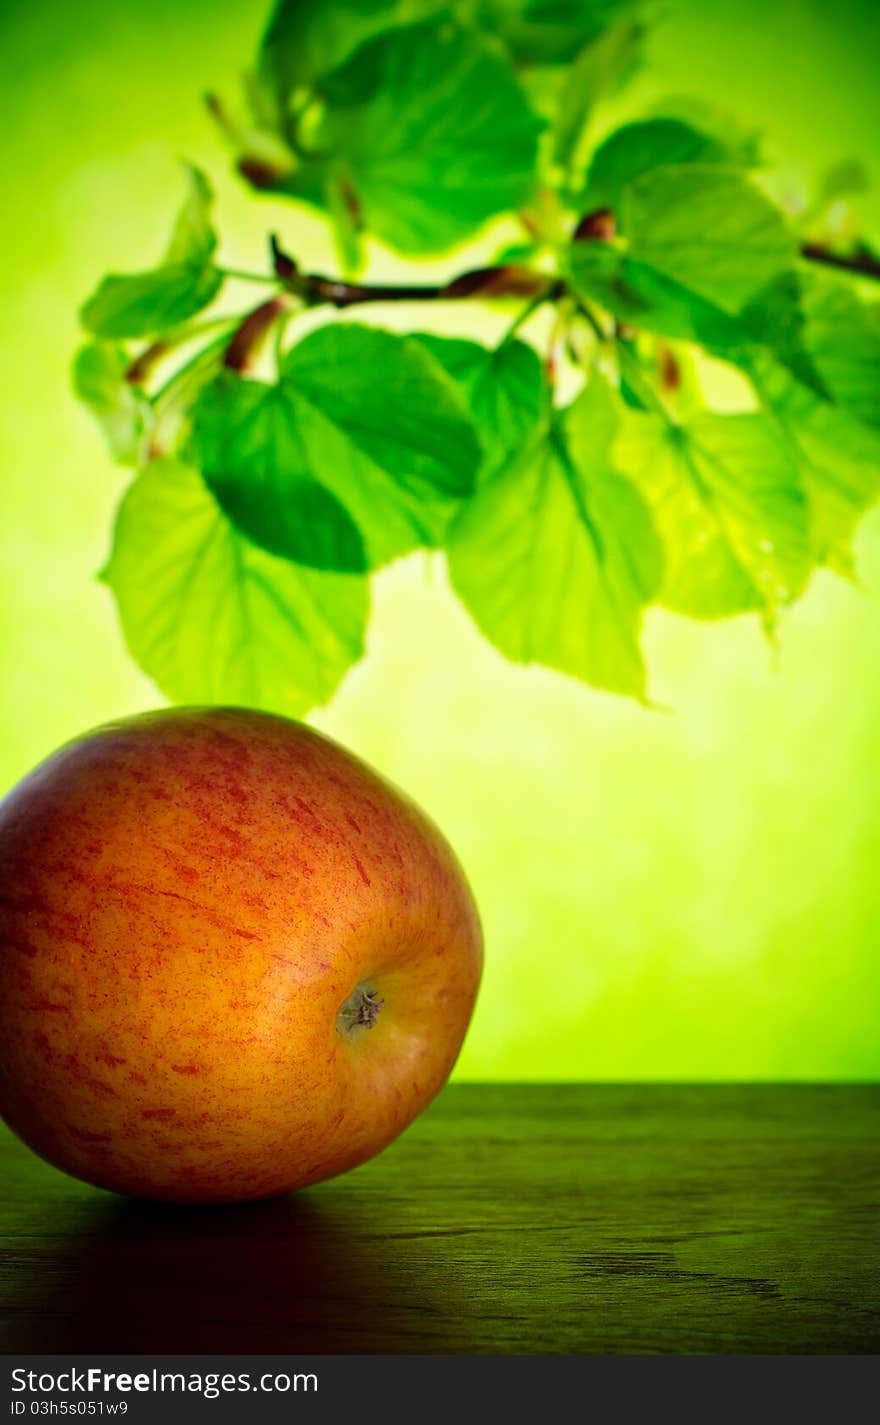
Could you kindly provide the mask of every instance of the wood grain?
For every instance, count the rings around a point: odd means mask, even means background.
[[[392,1150],[354,1173],[287,1199],[238,1208],[179,1209],[114,1199],[56,1173],[7,1136],[0,1137],[0,1346],[5,1351],[559,1353],[873,1352],[880,1349],[880,1086],[722,1086],[452,1085]]]

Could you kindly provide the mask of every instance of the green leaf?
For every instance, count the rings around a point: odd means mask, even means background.
[[[309,440],[309,408],[304,414],[287,384],[266,385],[225,372],[215,379],[200,395],[194,411],[194,451],[206,481],[220,506],[241,532],[270,552],[316,568],[350,572],[365,571],[366,558],[361,534],[343,506],[313,473],[315,464]]]
[[[608,414],[610,396],[596,377],[571,409],[536,433],[516,459],[482,486],[453,525],[448,546],[451,581],[484,634],[507,656],[520,662],[537,662],[581,678],[591,684],[645,699],[645,674],[639,643],[642,606],[654,595],[661,575],[660,551],[647,510],[634,488],[611,467],[607,449],[613,417]]]
[[[844,575],[853,575],[852,536],[861,517],[880,497],[880,434],[858,423],[847,411],[820,399],[767,357],[753,363],[749,374],[764,404],[773,412],[798,464],[811,511],[811,538],[815,558]]]
[[[722,165],[733,160],[719,139],[704,133],[681,120],[672,118],[657,118],[628,124],[616,130],[598,147],[591,161],[581,205],[586,211],[606,207],[618,212],[626,187],[645,174],[670,165],[711,164]]]
[[[417,546],[442,542],[451,513],[473,489],[481,458],[480,442],[461,395],[436,362],[415,341],[382,330],[349,323],[322,327],[288,352],[281,375],[324,421],[325,440],[320,448],[322,480],[342,499],[362,530],[373,564]]]
[[[347,277],[353,277],[363,269],[365,258],[361,214],[356,203],[352,201],[350,184],[341,180],[340,175],[331,173],[324,178],[323,199],[331,224],[336,256],[340,272]]]
[[[320,156],[289,178],[288,186],[314,201],[323,202],[328,175],[342,174],[367,230],[401,252],[423,254],[460,243],[496,214],[516,209],[528,200],[534,187],[539,122],[531,112],[508,65],[493,46],[476,34],[459,31],[449,25],[422,24],[383,35],[364,46],[321,87],[326,109],[309,142]]]
[[[190,189],[189,194],[178,216],[166,254],[159,267],[146,273],[107,276],[82,308],[81,319],[85,327],[98,336],[110,339],[146,337],[176,326],[210,303],[222,284],[222,275],[211,262],[216,245],[216,237],[210,225],[209,214],[212,197],[208,182],[197,168],[188,169]]]
[[[154,272],[127,276],[107,276],[82,310],[82,322],[87,329],[104,338],[145,337],[174,327],[211,302],[222,284],[220,274],[213,268],[195,269],[183,264],[158,268]]]
[[[778,607],[793,600],[804,588],[812,563],[808,508],[795,459],[770,418],[759,414],[717,415],[709,412],[692,420],[687,427],[672,425],[661,417],[631,412],[614,447],[614,458],[642,492],[650,506],[664,546],[667,569],[660,600],[669,608],[699,618],[716,618],[759,609],[770,623]]]
[[[880,427],[880,304],[866,305],[844,281],[813,275],[804,292],[805,344],[813,362],[833,399],[859,420],[868,425]]]
[[[630,256],[730,314],[735,314],[795,257],[795,243],[781,213],[738,171],[704,164],[687,164],[654,169],[626,186],[620,224],[628,242]]]
[[[492,260],[495,265],[531,265],[539,259],[542,253],[542,246],[540,242],[532,240],[504,243],[494,255]]]
[[[310,85],[336,68],[364,43],[381,32],[421,19],[443,8],[441,0],[278,0],[261,43],[259,65],[261,73],[282,102],[296,89]]]
[[[830,167],[821,175],[813,211],[821,213],[832,203],[842,198],[868,191],[871,185],[869,174],[864,164],[858,158],[843,161]]]
[[[748,338],[738,320],[691,290],[625,253],[619,248],[599,241],[585,241],[572,244],[567,259],[569,276],[576,293],[585,299],[596,301],[620,320],[661,335],[692,341],[717,350],[729,350],[747,344]]]
[[[806,318],[803,299],[804,275],[793,269],[781,273],[746,306],[741,314],[743,337],[729,344],[729,357],[748,370],[755,355],[755,347],[763,347],[795,376],[819,396],[830,400],[830,395],[808,347]]]
[[[476,17],[489,33],[501,35],[519,64],[548,65],[569,63],[588,44],[614,25],[637,16],[646,8],[642,0],[477,0],[474,9]]]
[[[763,342],[789,343],[789,357],[794,357],[793,328],[802,321],[798,293],[784,290],[786,278],[796,284],[795,274],[786,266],[795,249],[781,215],[735,170],[696,164],[663,168],[646,173],[624,188],[621,212],[624,238],[614,243],[586,239],[571,244],[566,258],[573,289],[583,298],[598,302],[620,320],[659,334],[694,341],[722,354],[746,353]],[[810,361],[806,352],[801,352],[803,367]]]
[[[229,702],[297,715],[330,698],[349,666],[361,656],[369,602],[365,578],[306,570],[265,553],[245,540],[224,516],[196,470],[170,459],[149,465],[128,489],[118,513],[111,556],[103,576],[115,594],[126,641],[131,654],[168,697],[182,703]]]
[[[541,361],[533,348],[518,340],[508,341],[493,349],[464,339],[442,337],[431,334],[419,334],[415,339],[433,356],[460,387],[474,420],[484,453],[481,475],[482,480],[522,445],[549,412],[550,390]]]
[[[187,166],[189,189],[186,199],[178,215],[164,259],[165,263],[171,265],[179,263],[195,267],[208,264],[216,248],[217,240],[210,219],[210,212],[213,196],[209,183],[202,172],[193,166]]]
[[[752,127],[745,125],[727,110],[705,99],[696,98],[691,94],[667,95],[649,105],[642,117],[649,119],[675,119],[714,139],[722,145],[729,161],[738,167],[753,168],[765,165],[761,134]]]
[[[279,382],[273,386],[225,375],[204,392],[195,409],[195,454],[221,506],[244,533],[268,550],[317,567],[350,570],[376,566],[419,545],[441,543],[449,520],[461,499],[471,493],[480,461],[479,443],[463,399],[445,373],[418,343],[385,331],[348,323],[323,326],[292,348],[283,361]]]
[[[598,303],[619,320],[644,331],[701,345],[710,353],[747,369],[762,348],[771,353],[820,396],[829,395],[806,344],[806,321],[801,303],[801,286],[797,271],[785,269],[734,317],[692,291],[607,243],[582,241],[571,246],[568,257],[568,274],[577,296]]]
[[[569,70],[559,100],[553,138],[553,158],[561,166],[569,169],[577,165],[582,143],[597,103],[621,84],[633,71],[640,56],[643,33],[640,25],[628,24],[617,26],[598,36],[585,46]]]
[[[93,342],[80,349],[74,361],[73,380],[75,394],[89,407],[102,429],[113,457],[121,464],[134,465],[138,463],[152,419],[150,403],[125,378],[132,360],[121,345],[104,342]]]

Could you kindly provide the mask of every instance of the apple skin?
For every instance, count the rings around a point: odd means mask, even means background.
[[[90,1183],[122,1193],[181,1202],[231,1202],[280,1194],[346,1171],[370,1158],[397,1137],[443,1086],[456,1059],[472,1012],[483,961],[478,915],[461,869],[440,833],[408,799],[335,743],[300,724],[276,716],[231,708],[183,708],[150,713],[101,728],[61,748],[0,802],[0,1112],[12,1129],[48,1162]]]

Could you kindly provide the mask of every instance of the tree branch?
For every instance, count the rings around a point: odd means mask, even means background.
[[[506,264],[467,271],[446,284],[364,284],[301,271],[295,261],[280,248],[275,235],[270,239],[275,273],[287,291],[298,296],[308,305],[328,304],[340,309],[373,302],[457,300],[472,298],[524,297],[554,300],[567,289],[564,281],[520,264]],[[807,260],[880,280],[880,261],[866,246],[845,257],[817,244],[804,244],[800,255]],[[614,231],[614,216],[606,209],[583,218],[573,236],[574,241],[609,241]]]
[[[372,302],[456,300],[471,298],[526,297],[551,297],[560,285],[553,277],[518,264],[511,264],[477,269],[463,273],[448,283],[400,285],[354,283],[318,274],[302,273],[293,258],[283,251],[274,235],[270,240],[275,273],[288,291],[298,296],[309,305],[328,304],[340,309]]]
[[[470,270],[443,284],[375,284],[352,282],[320,274],[302,272],[294,258],[284,251],[273,233],[270,238],[273,271],[282,291],[249,313],[236,330],[223,358],[225,367],[245,373],[273,325],[289,309],[290,298],[297,298],[307,306],[330,305],[338,309],[378,302],[459,300],[516,297],[529,299],[531,309],[545,301],[558,301],[569,291],[565,280],[519,264],[504,264]],[[803,259],[865,277],[880,279],[880,262],[865,245],[844,257],[821,245],[807,243],[800,248]],[[603,208],[582,218],[573,235],[574,242],[608,242],[614,238],[614,214]],[[158,343],[133,363],[128,379],[142,379],[155,358],[165,353],[163,343]],[[605,336],[589,309],[580,301],[578,307],[601,337]]]
[[[801,247],[800,254],[806,260],[876,280],[880,280],[880,260],[864,245],[857,247],[854,253],[847,255],[838,254],[820,244],[808,243]]]

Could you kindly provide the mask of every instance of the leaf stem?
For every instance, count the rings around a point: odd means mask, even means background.
[[[577,299],[575,304],[577,312],[585,319],[599,342],[603,343],[609,339],[609,334],[602,327],[599,321],[588,304],[581,299]]]
[[[225,279],[230,279],[278,287],[278,278],[265,274],[253,273],[242,269],[226,267],[221,267],[217,269]]]
[[[621,382],[625,381],[646,410],[662,418],[669,427],[674,428],[677,423],[661,394],[648,379],[635,353],[625,339],[618,337],[615,343],[619,377]]]
[[[499,345],[499,349],[514,339],[518,332],[538,309],[548,300],[549,293],[541,293],[531,298],[522,308],[506,331]]]
[[[565,346],[568,326],[572,312],[572,303],[570,297],[564,296],[557,305],[555,316],[548,344],[545,366],[547,377],[551,387],[555,386],[559,370],[560,357]]]
[[[284,337],[289,323],[294,314],[291,310],[287,310],[277,319],[274,330],[273,351],[276,375],[280,377],[283,357],[284,353],[283,348]]]
[[[219,353],[225,345],[228,339],[228,333],[224,333],[201,348],[187,361],[168,377],[166,382],[155,392],[151,398],[153,405],[157,408],[172,392],[175,387],[182,386],[186,379],[201,362],[215,351]]]

